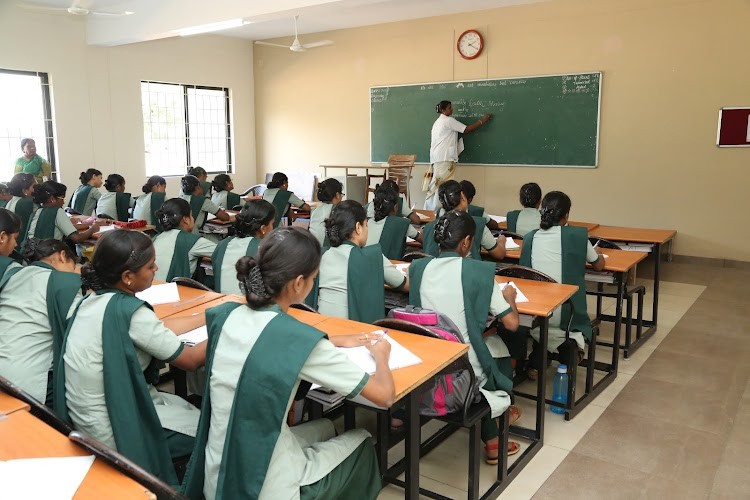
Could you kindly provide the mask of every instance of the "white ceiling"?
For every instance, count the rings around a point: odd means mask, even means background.
[[[133,11],[133,15],[112,18],[108,17],[87,16],[81,20],[86,23],[88,44],[107,46],[138,42],[175,36],[174,30],[237,18],[241,18],[253,22],[240,28],[222,31],[217,34],[255,40],[293,36],[293,16],[299,14],[299,33],[306,34],[436,16],[538,2],[543,0],[277,0],[273,1],[221,0],[16,0],[21,5],[37,5],[65,8],[75,1],[75,5],[93,10],[116,11]],[[307,37],[302,41],[315,41]],[[62,12],[54,15],[71,15]]]

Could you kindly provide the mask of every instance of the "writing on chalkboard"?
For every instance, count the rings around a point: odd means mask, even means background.
[[[453,103],[454,118],[468,125],[486,113],[494,115],[490,122],[464,138],[465,149],[458,160],[464,163],[499,165],[569,166],[596,167],[598,153],[600,91],[602,79],[601,72],[579,74],[431,83],[408,85],[372,87],[370,92],[371,102],[371,161],[384,163],[390,154],[416,153],[418,162],[429,163],[430,131],[436,117],[435,106],[440,100],[449,100]]]

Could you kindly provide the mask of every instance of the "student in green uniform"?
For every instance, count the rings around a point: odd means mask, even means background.
[[[88,216],[95,215],[95,210],[97,203],[101,196],[99,189],[103,183],[102,176],[102,172],[93,168],[89,168],[85,172],[81,172],[79,176],[81,185],[77,187],[70,200],[69,207],[80,214]]]
[[[21,228],[21,219],[13,212],[4,208],[0,208],[0,281],[7,270],[17,267],[18,265],[15,259],[11,257],[17,246],[17,241]]]
[[[6,204],[5,208],[15,213],[21,220],[21,229],[17,243],[19,249],[26,237],[28,230],[28,223],[34,211],[38,208],[33,201],[33,195],[36,184],[35,177],[29,173],[18,173],[13,176],[8,184],[8,188],[12,197]]]
[[[385,183],[376,186],[373,203],[374,209],[374,217],[368,219],[368,227],[367,246],[379,243],[385,257],[392,260],[399,260],[403,258],[406,245],[406,237],[422,242],[422,234],[411,225],[409,219],[397,216],[399,194],[390,184]]]
[[[100,217],[126,222],[129,220],[129,209],[134,207],[135,202],[130,193],[125,193],[125,180],[120,174],[110,174],[104,183],[106,193],[102,194],[97,203],[95,213]]]
[[[398,206],[395,215],[409,219],[412,224],[421,224],[421,220],[417,213],[412,210],[405,201],[405,197],[401,196],[397,182],[392,179],[385,179],[381,185],[386,185],[391,187],[398,195]],[[373,219],[375,211],[374,204],[368,202],[365,206],[368,219]]]
[[[486,226],[486,220],[482,217],[474,217],[476,232],[474,236],[470,256],[475,259],[481,259],[480,249],[485,249],[491,258],[501,261],[505,256],[505,237],[501,235],[495,238]],[[438,187],[438,198],[441,202],[444,213],[456,210],[463,212],[467,212],[469,204],[460,184],[454,180],[448,180]],[[423,231],[423,251],[433,256],[439,255],[439,247],[435,236],[436,220],[424,226]]]
[[[150,287],[157,268],[152,242],[143,232],[119,230],[106,233],[97,242],[92,261],[82,266],[81,275],[86,285],[94,291],[82,300],[69,320],[54,378],[55,411],[75,427],[113,448],[172,485],[178,484],[171,458],[185,457],[191,453],[200,413],[198,409],[175,395],[157,391],[154,385],[158,380],[158,359],[190,372],[204,365],[206,352],[206,342],[191,347],[182,344],[173,331],[158,319],[150,305],[135,297],[137,293]]]
[[[539,208],[541,203],[542,195],[541,189],[539,185],[535,183],[526,183],[521,188],[519,194],[519,200],[524,209],[511,211],[507,213],[507,226],[509,231],[514,232],[523,236],[535,229],[539,229],[541,218]]]
[[[497,464],[499,431],[496,418],[510,407],[509,394],[512,390],[512,370],[508,351],[504,343],[497,335],[483,336],[488,315],[497,316],[506,330],[517,331],[519,320],[515,302],[516,292],[512,286],[501,289],[494,281],[495,269],[494,263],[464,258],[469,255],[476,232],[476,219],[461,211],[451,211],[437,221],[435,237],[440,247],[440,255],[436,258],[430,257],[416,260],[408,267],[411,281],[410,304],[438,311],[448,316],[459,329],[464,342],[469,345],[469,358],[481,387],[481,392],[493,410],[482,422],[481,435],[487,454],[487,463]],[[520,448],[517,443],[509,442],[508,454],[516,454]],[[515,421],[520,415],[519,409],[512,406],[510,420]]]
[[[207,181],[207,173],[205,169],[199,166],[195,167],[188,167],[187,174],[195,177],[199,180],[204,196],[209,197],[211,196],[212,183]],[[183,191],[182,195],[183,194],[190,194]]]
[[[43,239],[52,238],[60,240],[67,238],[75,244],[82,243],[99,230],[98,223],[93,223],[88,229],[79,232],[75,227],[63,209],[67,187],[55,181],[47,181],[34,187],[33,201],[40,206],[31,217],[28,230],[28,238],[34,238]]]
[[[191,210],[194,221],[192,232],[197,235],[205,222],[208,214],[214,214],[219,220],[226,221],[230,220],[230,216],[222,209],[203,194],[203,189],[198,178],[191,175],[187,175],[181,179],[181,185],[183,193],[180,197],[188,202]]]
[[[155,215],[164,230],[153,239],[156,255],[156,262],[159,268],[156,272],[156,279],[170,281],[175,277],[192,277],[196,272],[199,257],[210,257],[216,248],[216,244],[194,233],[194,220],[188,202],[181,198],[173,198],[166,201]]]
[[[368,229],[366,213],[359,201],[346,200],[335,206],[330,216],[326,221],[326,228],[331,247],[323,256],[320,267],[318,309],[323,314],[369,323],[382,319],[385,315],[384,298],[384,284],[399,290],[408,291],[409,287],[408,279],[383,255],[379,244],[366,246]]]
[[[166,180],[160,176],[151,176],[142,187],[143,194],[137,197],[135,201],[135,206],[133,212],[133,219],[144,220],[149,224],[156,225],[155,211],[159,209],[166,199]]]
[[[330,178],[323,181],[318,184],[317,196],[321,204],[312,210],[310,220],[309,230],[313,234],[320,244],[324,251],[330,248],[330,243],[326,236],[325,221],[329,216],[334,206],[341,202],[344,196],[342,183],[334,178]]]
[[[0,208],[5,208],[8,202],[12,199],[13,195],[9,191],[7,184],[4,183],[0,183]]]
[[[81,276],[75,273],[76,256],[64,242],[53,239],[29,239],[25,245],[24,258],[31,263],[28,267],[9,270],[8,274],[0,283],[0,314],[3,318],[3,327],[0,331],[0,374],[19,386],[40,402],[52,406],[52,374],[60,353],[60,349],[66,327],[66,319],[81,297]]]
[[[232,192],[234,188],[232,180],[228,174],[220,174],[215,177],[211,183],[214,193],[211,197],[211,201],[220,207],[228,210],[242,204],[243,200],[238,194]]]
[[[254,257],[257,253],[260,243],[265,236],[272,231],[275,218],[275,209],[270,203],[264,200],[254,200],[247,203],[237,215],[234,225],[236,235],[225,238],[217,245],[211,257],[214,271],[214,289],[218,292],[228,294],[241,294],[238,281],[236,277],[235,265],[240,258],[244,256]]]
[[[257,258],[243,257],[237,264],[237,274],[243,284],[247,305],[235,303],[221,305],[206,312],[209,340],[206,371],[209,375],[194,453],[184,483],[188,498],[230,498],[375,499],[382,486],[373,446],[366,431],[358,429],[338,435],[329,419],[319,419],[289,428],[286,417],[301,384],[317,383],[352,398],[360,394],[379,406],[390,407],[395,397],[394,383],[388,365],[390,345],[383,341],[373,343],[360,335],[335,336],[329,341],[323,332],[298,321],[286,313],[290,305],[301,302],[311,290],[320,262],[320,246],[309,232],[299,228],[287,227],[274,230],[261,244]],[[376,372],[369,376],[334,347],[366,345],[375,359]]]
[[[570,198],[564,193],[557,191],[547,193],[541,203],[541,216],[540,229],[531,232],[525,236],[520,261],[521,265],[532,267],[550,276],[559,282],[579,286],[578,290],[571,299],[574,309],[574,313],[568,303],[556,309],[549,321],[548,338],[548,347],[551,352],[558,351],[562,364],[572,361],[577,364],[583,359],[585,342],[591,340],[592,330],[587,311],[585,279],[586,262],[590,263],[595,271],[602,271],[605,263],[603,256],[589,243],[587,229],[567,225],[571,204]],[[534,348],[529,358],[530,367],[527,371],[530,379],[535,380],[540,367],[539,337],[538,328],[531,331],[531,336],[535,339]],[[575,342],[575,346],[565,343],[565,329],[573,313],[570,338]]]
[[[298,197],[292,192],[288,190],[288,178],[283,172],[277,172],[273,174],[272,181],[268,183],[266,191],[263,194],[263,199],[273,204],[276,210],[276,217],[274,227],[279,227],[282,218],[287,216],[291,206],[293,206],[303,211],[310,211],[310,206]]]
[[[496,221],[490,218],[486,213],[484,207],[472,205],[472,201],[476,195],[476,189],[473,183],[467,180],[461,180],[459,183],[469,205],[467,212],[473,217],[481,217],[485,218],[487,227],[491,230],[496,231],[500,229]]]

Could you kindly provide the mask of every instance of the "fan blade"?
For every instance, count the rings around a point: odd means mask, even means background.
[[[15,4],[19,7],[29,10],[52,13],[67,13],[67,8],[62,8],[48,7],[39,5],[29,4]]]
[[[323,40],[321,41],[303,44],[302,47],[306,49],[314,48],[319,47],[330,45],[332,45],[334,42],[330,40]]]
[[[90,11],[89,14],[91,15],[105,17],[115,17],[128,16],[134,14],[134,12],[130,11],[115,12],[97,11]]]
[[[289,49],[289,47],[290,46],[273,43],[260,41],[255,41],[254,43],[258,45],[262,45],[276,47],[280,48]]]

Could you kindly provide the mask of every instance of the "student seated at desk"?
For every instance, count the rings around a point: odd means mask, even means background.
[[[411,224],[409,219],[397,216],[398,202],[400,198],[397,191],[389,184],[384,183],[375,187],[373,204],[375,212],[373,218],[368,218],[368,232],[366,246],[380,244],[383,254],[387,259],[398,260],[402,259],[404,255],[407,237],[422,242],[422,235]]]
[[[320,267],[318,307],[319,312],[326,315],[350,319],[367,323],[371,323],[385,316],[384,295],[384,283],[397,290],[409,291],[408,279],[383,255],[379,245],[366,246],[368,230],[366,213],[361,204],[353,200],[346,200],[335,206],[330,216],[326,221],[327,234],[332,247],[323,256]]]
[[[236,235],[225,238],[217,246],[211,257],[214,273],[214,289],[218,292],[226,294],[242,294],[236,276],[235,265],[240,258],[246,256],[254,257],[263,238],[273,230],[273,223],[275,219],[275,209],[270,203],[264,200],[254,200],[247,203],[237,215],[234,225]]]
[[[341,202],[344,196],[342,183],[335,178],[330,178],[323,181],[318,184],[317,196],[321,204],[312,210],[310,220],[309,230],[316,238],[325,252],[330,247],[330,243],[326,235],[325,220],[329,217],[334,206]]]
[[[469,345],[469,358],[480,385],[482,394],[492,409],[491,415],[484,418],[481,425],[481,438],[485,445],[488,464],[497,464],[499,427],[496,418],[511,407],[510,422],[516,421],[520,416],[519,408],[510,406],[510,393],[513,387],[513,375],[508,349],[498,335],[484,336],[488,315],[497,316],[505,329],[515,332],[518,328],[519,320],[515,302],[516,290],[509,286],[501,290],[494,280],[495,268],[493,263],[464,258],[470,253],[476,232],[476,219],[461,211],[451,211],[437,222],[435,238],[441,248],[438,258],[429,257],[413,261],[408,269],[411,282],[409,304],[438,311],[448,316],[460,331],[463,341]],[[513,455],[521,449],[518,443],[509,442],[508,454]]]
[[[535,183],[527,183],[522,186],[519,193],[519,199],[524,209],[511,211],[507,213],[507,227],[509,231],[519,234],[523,236],[532,231],[539,228],[541,218],[539,210],[542,196],[541,188]]]
[[[69,327],[62,344],[61,357],[54,375],[54,411],[75,427],[118,451],[161,479],[173,485],[178,484],[171,459],[190,455],[200,415],[199,410],[176,395],[156,391],[154,384],[158,381],[158,360],[192,372],[205,363],[206,342],[191,347],[182,344],[173,331],[158,319],[150,306],[134,296],[151,286],[157,266],[151,240],[143,232],[119,230],[105,233],[97,242],[92,261],[84,265],[81,271],[85,284],[94,291],[82,300],[69,320]]]
[[[216,499],[220,490],[222,498],[351,498],[374,499],[382,487],[375,452],[366,430],[356,429],[337,436],[331,420],[319,419],[289,428],[285,419],[301,384],[317,383],[352,398],[360,394],[377,405],[389,407],[395,398],[394,382],[388,364],[390,345],[382,341],[372,344],[360,335],[333,336],[329,341],[322,332],[287,315],[289,305],[301,302],[311,291],[321,258],[319,244],[309,232],[300,228],[284,227],[275,230],[263,240],[256,258],[244,257],[237,263],[237,275],[241,280],[247,304],[228,303],[209,310],[207,314],[209,341],[206,371],[209,375],[195,449],[184,483],[185,494],[190,498]],[[376,372],[369,376],[334,347],[366,345],[376,362]]]
[[[206,220],[208,213],[214,214],[220,221],[230,221],[230,216],[223,209],[214,203],[203,194],[203,189],[199,180],[194,176],[188,175],[182,178],[181,183],[183,193],[180,197],[188,202],[194,219],[194,223],[192,231],[194,234],[198,234]]]
[[[151,176],[147,181],[142,188],[143,195],[139,196],[136,201],[133,216],[134,219],[144,220],[149,224],[156,225],[158,221],[155,215],[156,211],[162,206],[166,198],[166,180],[160,176]]]
[[[95,213],[100,217],[126,222],[129,220],[129,209],[134,207],[135,203],[130,193],[125,193],[125,180],[120,174],[110,174],[104,184],[104,186],[107,192],[101,195],[97,203]]]
[[[475,259],[481,259],[480,249],[485,249],[494,260],[502,260],[505,256],[505,237],[501,235],[495,238],[486,226],[486,220],[482,217],[474,217],[476,232],[472,240],[472,245],[470,256]],[[449,180],[439,186],[438,193],[438,198],[442,204],[443,214],[455,210],[466,213],[468,209],[468,201],[459,183],[454,180]],[[437,220],[423,226],[423,251],[433,256],[438,256],[439,248],[435,232]]]
[[[194,176],[199,180],[202,190],[204,196],[211,197],[212,183],[207,181],[207,173],[205,169],[199,166],[196,167],[188,167],[187,171],[187,175]],[[180,194],[190,194],[184,191]]]
[[[3,183],[0,183],[0,208],[5,208],[7,204],[13,197],[8,188],[7,184]]]
[[[302,211],[310,211],[310,206],[298,197],[292,192],[288,190],[288,178],[283,172],[277,172],[273,174],[272,181],[267,184],[267,188],[263,194],[263,199],[273,204],[276,211],[276,217],[274,223],[274,227],[279,227],[282,218],[287,216],[291,205]]]
[[[188,202],[181,198],[173,198],[166,201],[155,214],[159,223],[164,230],[153,239],[157,262],[156,279],[169,282],[175,277],[192,277],[196,272],[199,257],[210,257],[216,249],[216,244],[198,235],[193,232],[195,222]]]
[[[7,270],[21,266],[10,256],[14,253],[21,228],[21,219],[13,212],[4,208],[0,208],[0,283],[4,275]]]
[[[236,206],[241,205],[243,200],[240,195],[232,192],[234,188],[232,180],[228,174],[220,174],[215,177],[211,183],[214,193],[211,197],[211,201],[216,205],[227,210],[233,209]],[[249,196],[244,199],[248,200]]]
[[[575,343],[578,352],[569,352],[573,347],[565,342],[565,330],[571,315],[570,305],[566,303],[555,311],[549,321],[548,338],[548,345],[550,352],[559,351],[561,363],[566,363],[571,360],[578,364],[584,357],[585,338],[591,340],[592,330],[587,311],[585,279],[586,262],[590,263],[595,271],[600,271],[604,268],[605,260],[589,242],[586,228],[567,225],[571,204],[570,198],[564,193],[557,191],[547,193],[541,203],[541,217],[540,228],[526,235],[521,253],[520,264],[541,271],[559,282],[579,286],[578,290],[571,299],[574,307],[574,314],[571,326],[570,337]],[[529,358],[529,366],[527,373],[532,380],[536,379],[540,365],[539,329],[531,330],[531,336],[535,339],[534,348]]]
[[[469,204],[467,212],[473,217],[483,217],[486,221],[486,225],[490,230],[495,231],[499,230],[497,222],[489,217],[486,213],[484,207],[472,205],[472,201],[476,195],[476,188],[469,180],[461,180],[459,183],[463,192],[466,197]]]
[[[28,229],[28,222],[34,211],[38,208],[33,201],[33,194],[36,183],[35,177],[31,174],[27,173],[17,173],[11,179],[8,184],[8,189],[12,197],[6,204],[4,208],[18,215],[21,220],[21,229],[17,241],[18,249],[22,245],[26,237]]]
[[[102,177],[102,172],[93,168],[89,168],[85,172],[81,172],[79,176],[81,185],[77,187],[69,202],[69,207],[79,214],[88,216],[95,215],[95,210],[97,203],[101,196],[99,189],[103,184]]]
[[[42,239],[52,238],[60,240],[67,238],[76,244],[81,243],[90,238],[100,228],[96,222],[84,231],[78,231],[62,208],[65,202],[66,186],[55,181],[47,181],[42,184],[35,186],[33,197],[34,202],[40,206],[33,214],[29,224],[28,237]]]
[[[386,185],[391,187],[397,193],[398,199],[398,204],[395,215],[400,217],[404,217],[414,224],[421,224],[421,220],[418,214],[408,207],[408,204],[405,203],[405,199],[401,196],[397,182],[392,179],[385,179],[381,185],[381,186]],[[368,203],[365,207],[367,211],[367,215],[368,219],[374,219],[375,210],[374,203]]]
[[[71,249],[61,241],[53,239],[30,239],[26,242],[24,257],[32,265],[10,269],[0,285],[0,315],[3,319],[3,326],[0,330],[0,375],[12,381],[40,402],[52,407],[52,373],[57,364],[66,327],[66,319],[81,297],[81,276],[75,272],[77,258]]]

